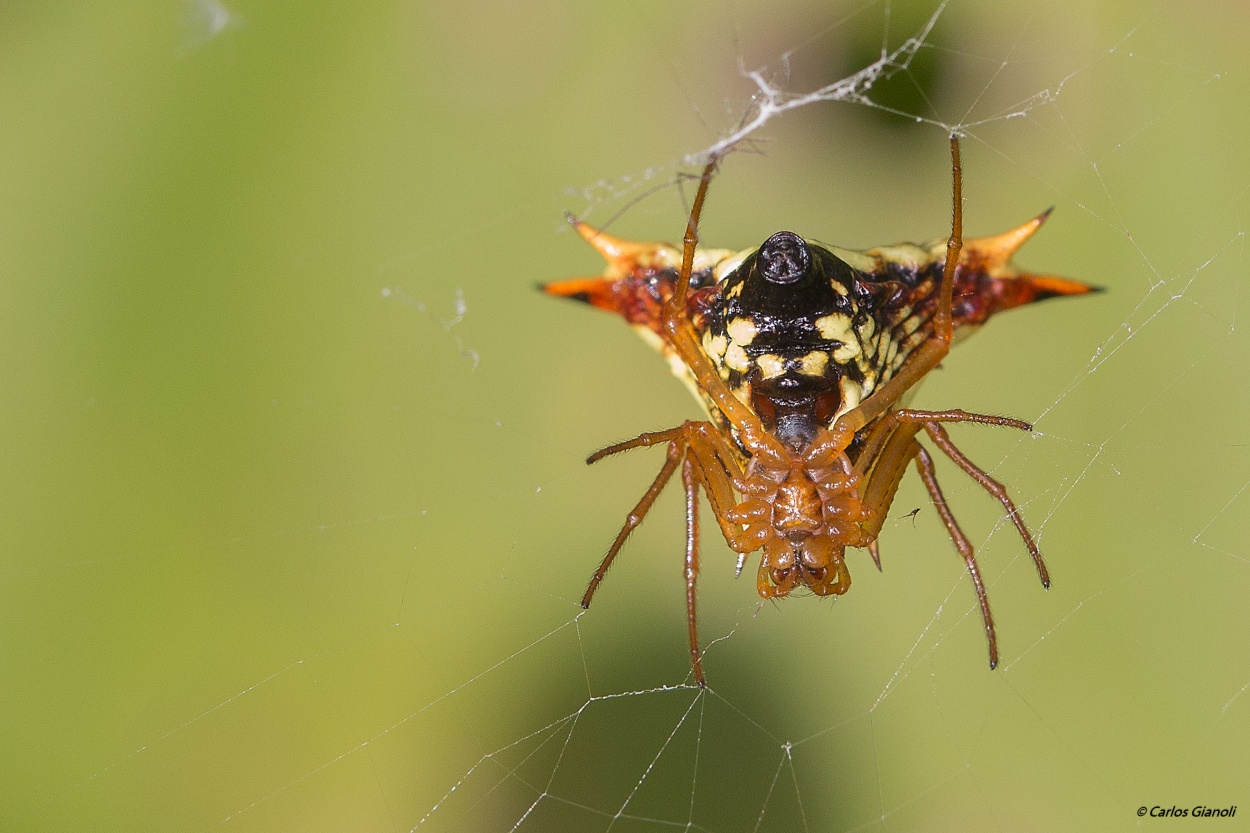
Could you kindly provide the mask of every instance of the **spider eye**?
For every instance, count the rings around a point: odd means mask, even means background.
[[[772,235],[760,248],[757,257],[757,267],[761,275],[771,283],[785,285],[799,281],[808,271],[811,264],[811,256],[807,244],[796,234],[785,230]]]

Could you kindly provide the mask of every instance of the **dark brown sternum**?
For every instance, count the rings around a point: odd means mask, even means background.
[[[800,541],[821,530],[823,526],[821,498],[815,485],[804,473],[800,467],[792,469],[778,488],[773,504],[772,524],[777,533],[795,542]]]

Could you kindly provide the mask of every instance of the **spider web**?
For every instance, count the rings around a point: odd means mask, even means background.
[[[354,10],[196,3],[193,38],[142,10],[9,13],[6,103],[24,129],[7,146],[38,178],[7,165],[11,234],[8,356],[32,358],[10,370],[10,508],[0,672],[6,746],[0,828],[31,830],[676,830],[1123,829],[1139,823],[1138,808],[1245,805],[1250,731],[1249,480],[1246,447],[1246,208],[1244,11],[1213,3],[1097,8],[1084,4],[795,3],[760,9],[695,2],[593,10],[552,3]],[[678,239],[698,160],[736,141],[710,191],[701,236],[711,246],[744,247],[783,227],[855,249],[948,233],[950,130],[963,135],[966,233],[998,233],[1053,204],[1056,213],[1017,258],[1024,265],[1105,286],[1107,293],[1008,312],[962,344],[918,392],[916,406],[1010,414],[1036,423],[1032,436],[958,425],[953,440],[1012,491],[1043,548],[1055,584],[1047,593],[999,506],[942,460],[938,475],[984,569],[1003,656],[991,673],[972,585],[915,476],[907,475],[881,536],[884,572],[852,554],[853,590],[835,603],[798,597],[763,606],[708,522],[699,594],[708,690],[692,686],[685,641],[680,499],[667,493],[628,545],[588,612],[577,607],[585,580],[660,462],[643,451],[587,469],[589,450],[695,416],[696,406],[649,349],[615,319],[538,296],[533,284],[602,268],[558,218],[565,207],[624,238]]]

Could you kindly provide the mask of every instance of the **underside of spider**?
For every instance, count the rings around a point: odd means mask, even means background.
[[[640,436],[591,454],[589,463],[635,448],[666,445],[667,461],[632,512],[591,580],[581,603],[587,607],[619,551],[680,467],[687,519],[685,571],[691,660],[697,684],[706,685],[697,633],[696,589],[699,566],[698,494],[704,492],[728,545],[739,555],[739,571],[747,554],[762,550],[756,585],[763,599],[785,596],[800,585],[821,596],[844,594],[850,585],[845,549],[867,547],[880,569],[877,538],[906,467],[913,462],[974,582],[988,639],[991,669],[999,661],[995,628],[973,547],[953,516],[938,485],[932,458],[916,439],[923,430],[936,447],[999,501],[1029,550],[1044,587],[1050,582],[1040,551],[1003,486],[963,455],[949,439],[944,423],[969,422],[1032,430],[1025,421],[958,410],[924,411],[902,407],[904,396],[946,356],[956,335],[974,329],[998,311],[1050,297],[1087,293],[1094,288],[1074,281],[1022,272],[1011,263],[1012,254],[1041,226],[1049,212],[1001,236],[963,241],[959,143],[952,135],[953,206],[950,238],[921,245],[903,244],[861,252],[820,245],[783,230],[757,248],[739,252],[698,248],[697,226],[718,158],[710,159],[702,175],[681,248],[666,244],[622,242],[573,219],[578,230],[608,261],[607,273],[597,278],[557,282],[543,287],[551,294],[575,298],[622,315],[668,357],[673,368],[704,404],[711,418]]]

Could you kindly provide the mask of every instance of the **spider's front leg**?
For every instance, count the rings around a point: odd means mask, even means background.
[[[838,423],[852,431],[857,432],[885,413],[942,361],[949,352],[953,337],[953,298],[954,278],[963,246],[962,225],[962,173],[959,138],[953,133],[950,138],[952,162],[952,229],[948,244],[933,322],[933,330],[928,339],[918,347],[898,373],[893,376],[861,403],[838,418]]]
[[[751,457],[771,465],[784,465],[790,458],[784,446],[765,429],[758,415],[731,391],[699,345],[699,338],[686,312],[695,252],[698,245],[698,227],[706,194],[720,157],[714,154],[705,166],[683,239],[682,261],[673,293],[664,305],[661,315],[662,335],[694,377],[699,387],[732,426],[741,445]]]

